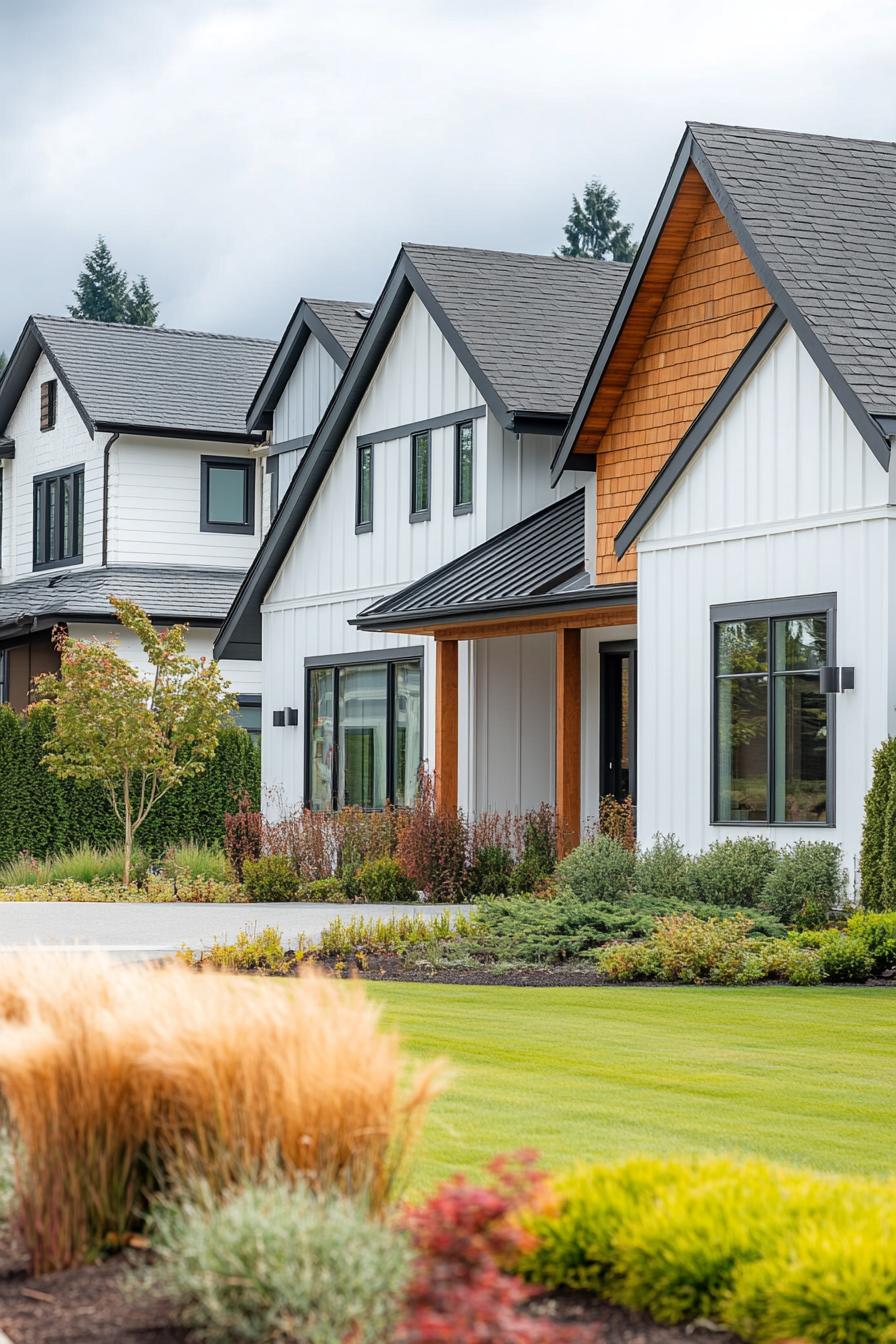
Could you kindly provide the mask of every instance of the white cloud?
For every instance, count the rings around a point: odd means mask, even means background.
[[[380,0],[379,4],[285,0],[107,3],[103,0],[4,7],[0,0],[0,48],[6,51],[6,116],[0,128],[3,208],[0,212],[0,346],[9,347],[29,310],[63,311],[82,256],[101,230],[126,269],[148,274],[168,323],[277,336],[300,293],[373,299],[403,238],[546,251],[557,245],[572,191],[596,174],[620,192],[624,215],[644,227],[687,117],[878,137],[893,133],[889,81],[896,36],[890,5],[863,0],[849,8],[792,0],[626,4],[569,0]]]

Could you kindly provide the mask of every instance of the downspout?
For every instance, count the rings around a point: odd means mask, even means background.
[[[108,531],[109,509],[109,480],[110,450],[112,445],[119,437],[119,432],[117,431],[111,434],[105,445],[103,461],[103,492],[102,515],[102,556],[101,563],[103,567],[107,567],[108,561]]]

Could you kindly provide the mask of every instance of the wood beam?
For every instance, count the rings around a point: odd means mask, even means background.
[[[455,811],[458,803],[458,641],[454,639],[436,639],[436,676],[435,699],[436,730],[435,739],[435,782],[436,804],[441,811]]]
[[[577,628],[563,628],[556,633],[556,805],[558,828],[558,849],[561,857],[579,843],[581,834],[581,631]]]
[[[580,609],[534,616],[501,618],[469,623],[446,625],[429,630],[415,633],[433,633],[437,640],[450,638],[461,640],[470,640],[555,631],[567,628],[583,629],[632,625],[637,623],[636,605],[630,605]]]

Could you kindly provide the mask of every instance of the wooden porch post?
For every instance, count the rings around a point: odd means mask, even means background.
[[[456,811],[458,799],[458,641],[454,639],[436,639],[436,681],[435,698],[436,733],[435,740],[435,785],[436,805],[440,810]]]
[[[576,846],[580,841],[581,826],[581,630],[577,628],[560,628],[556,633],[556,807],[558,822],[558,848],[561,856]]]

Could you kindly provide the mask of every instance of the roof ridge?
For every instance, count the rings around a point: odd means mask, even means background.
[[[686,124],[689,130],[696,132],[701,127],[708,129],[779,137],[792,140],[834,141],[848,144],[884,146],[896,149],[896,142],[890,140],[838,135],[821,132],[791,131],[779,128],[750,126],[731,123],[704,122],[688,120]]]
[[[477,247],[445,244],[419,243],[406,241],[401,244],[403,250],[414,249],[446,253],[464,253],[496,257],[504,257],[563,263],[585,263],[595,267],[628,267],[628,263],[589,257],[569,257],[548,253],[521,252],[504,249],[491,249]]]
[[[272,347],[278,343],[274,339],[240,335],[233,333],[212,332],[195,329],[176,328],[163,325],[153,327],[127,323],[106,322],[95,319],[85,319],[46,313],[31,313],[30,318],[36,322],[44,321],[61,322],[73,326],[87,326],[132,333],[137,332],[184,336],[226,341],[236,341]]]
[[[372,309],[375,303],[368,300],[346,300],[327,298],[314,298],[303,296],[303,301],[310,306],[317,304],[334,304],[348,308],[359,308]]]

